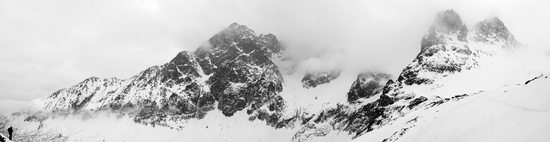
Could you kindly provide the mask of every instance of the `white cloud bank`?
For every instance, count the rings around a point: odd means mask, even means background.
[[[35,110],[35,107],[31,102],[27,101],[8,100],[6,100],[0,99],[0,115],[2,115],[18,111],[27,110]]]
[[[396,75],[417,54],[421,37],[427,30],[436,12],[447,9],[455,9],[470,27],[478,21],[491,16],[499,16],[519,40],[535,48],[544,49],[547,55],[550,43],[546,34],[550,32],[550,11],[547,7],[550,3],[545,0],[511,0],[507,1],[493,0],[466,0],[462,1],[440,0],[414,1],[402,0],[377,1],[365,0],[336,1],[324,0],[290,0],[268,1],[246,0],[233,1],[217,0],[164,0],[160,1],[144,0],[97,0],[93,1],[77,0],[55,0],[51,1],[29,0],[2,0],[0,6],[0,99],[28,100],[46,95],[57,90],[74,84],[90,76],[126,78],[150,66],[167,62],[181,50],[192,50],[220,30],[233,22],[247,25],[258,33],[274,33],[284,45],[303,56],[312,56],[335,52],[344,54],[339,56],[351,66],[371,67],[376,65],[388,68]]]

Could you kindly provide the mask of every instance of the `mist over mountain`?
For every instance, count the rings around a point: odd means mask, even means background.
[[[210,33],[206,40],[181,50],[170,49],[171,53],[161,63],[154,53],[134,55],[146,59],[158,60],[156,64],[134,60],[128,64],[144,64],[142,69],[130,76],[112,77],[95,77],[103,75],[92,75],[74,84],[68,85],[35,98],[29,103],[13,101],[0,101],[10,109],[0,109],[1,113],[10,112],[0,116],[0,139],[6,139],[8,127],[15,128],[13,141],[291,141],[295,142],[320,141],[550,141],[546,133],[550,127],[548,85],[550,81],[549,57],[543,43],[524,41],[522,28],[508,28],[508,20],[495,15],[478,14],[451,9],[440,9],[429,14],[418,12],[431,18],[401,18],[428,22],[412,22],[408,24],[425,24],[419,29],[395,28],[404,35],[396,35],[389,40],[389,35],[397,33],[390,28],[364,27],[355,25],[364,23],[347,23],[345,17],[319,23],[311,29],[297,29],[293,32],[271,24],[252,24],[258,27],[233,21],[218,29],[209,29],[204,33]],[[155,4],[142,3],[142,8],[150,14],[160,11]],[[158,35],[153,34],[136,39],[148,39],[140,42],[163,42],[149,39]],[[112,73],[126,65],[120,63],[117,67],[103,66]],[[317,8],[337,7],[346,5],[326,5],[323,1]],[[356,30],[373,33],[346,34]],[[392,15],[375,22],[391,21]],[[346,26],[335,31],[330,26]],[[128,41],[134,41],[137,37],[129,37]],[[411,39],[407,34],[416,34]],[[116,58],[125,58],[123,53]],[[96,59],[97,63],[107,59]],[[278,29],[270,33],[268,29]],[[481,16],[485,18],[470,18]]]
[[[467,26],[473,28],[476,23],[490,17],[499,17],[518,40],[532,48],[543,49],[540,53],[549,53],[550,44],[543,33],[549,33],[550,29],[546,28],[550,21],[545,18],[550,13],[545,6],[549,2],[542,0],[510,0],[506,1],[478,0],[455,1],[451,0],[403,1],[373,1],[355,0],[344,2],[335,2],[328,0],[307,0],[299,1],[287,0],[264,2],[249,0],[226,1],[220,0],[189,0],[185,1],[159,0],[123,1],[100,0],[92,2],[79,0],[74,1],[58,0],[49,3],[33,0],[27,1],[1,1],[0,28],[0,61],[3,68],[0,79],[1,99],[28,101],[77,83],[91,76],[103,78],[128,78],[150,66],[163,64],[171,60],[175,53],[185,50],[192,51],[213,35],[234,22],[247,26],[259,33],[271,33],[277,36],[281,44],[288,48],[288,54],[295,54],[297,58],[311,59],[313,68],[322,68],[327,63],[361,69],[380,68],[397,75],[420,50],[419,43],[436,13],[445,9],[453,9],[459,13]],[[386,59],[391,55],[392,60]]]

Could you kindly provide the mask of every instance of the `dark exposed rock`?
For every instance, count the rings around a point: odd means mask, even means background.
[[[181,52],[174,58],[168,63],[167,63],[161,71],[163,76],[160,81],[165,83],[169,81],[173,81],[174,84],[180,84],[184,82],[191,82],[191,78],[194,77],[200,77],[198,69],[198,64],[193,55],[188,52],[184,51],[182,52]]]
[[[89,78],[71,88],[58,91],[47,97],[53,101],[45,105],[50,106],[52,110],[61,109],[65,103],[73,110],[79,110],[84,108],[90,103],[103,102],[96,110],[138,110],[134,121],[145,124],[166,126],[166,121],[180,121],[176,119],[202,118],[209,111],[217,107],[224,115],[229,116],[250,106],[249,115],[262,115],[261,119],[278,126],[283,126],[283,124],[275,124],[279,119],[284,106],[284,102],[278,93],[282,91],[282,78],[276,66],[270,58],[278,58],[283,50],[274,35],[270,34],[257,36],[252,30],[245,26],[234,23],[212,37],[203,45],[193,52],[184,51],[179,53],[169,62],[163,65],[151,67],[127,80],[103,80],[96,77]],[[268,110],[261,110],[262,106],[268,106]],[[59,99],[65,102],[58,103]]]
[[[477,63],[473,57],[477,55],[467,44],[467,28],[458,15],[452,10],[449,10],[438,13],[434,22],[427,34],[422,40],[420,52],[410,65],[404,68],[396,81],[389,80],[383,88],[379,100],[365,104],[358,109],[351,109],[350,107],[340,106],[322,112],[313,119],[315,123],[331,122],[334,129],[346,131],[352,134],[356,137],[373,130],[384,125],[396,117],[399,117],[408,111],[424,102],[428,103],[423,107],[431,107],[439,105],[452,100],[458,100],[470,96],[467,94],[459,95],[449,98],[437,98],[429,99],[422,96],[416,97],[415,94],[402,89],[404,86],[413,85],[428,85],[437,79],[444,77],[448,74],[458,73],[475,67]],[[402,135],[408,128],[404,128],[401,133],[396,133],[396,136]],[[496,26],[488,29],[497,29],[504,30],[498,26]],[[510,39],[512,37],[506,37],[504,31],[501,37]],[[497,25],[501,25],[498,21],[492,20]],[[330,111],[334,113],[327,113]]]
[[[524,83],[526,85],[533,81],[543,77],[543,75],[539,75],[539,76],[533,78],[529,80]],[[546,77],[545,76],[545,78],[546,78]]]
[[[484,20],[478,23],[474,26],[474,33],[473,40],[480,42],[488,43],[503,42],[508,45],[512,45],[517,43],[514,37],[504,24],[500,19],[496,17],[492,17]]]
[[[436,58],[432,56],[440,52],[447,52],[451,51],[460,54],[468,55],[472,53],[468,48],[447,47],[446,42],[454,42],[453,39],[457,39],[460,42],[466,42],[467,29],[457,13],[452,10],[449,10],[438,13],[434,22],[427,34],[422,40],[420,52],[410,65],[404,69],[395,82],[391,80],[383,87],[381,97],[374,102],[366,104],[360,109],[346,115],[348,119],[341,119],[347,124],[343,130],[353,133],[357,136],[370,131],[374,130],[376,126],[383,125],[385,119],[393,113],[401,111],[406,107],[412,108],[422,102],[427,101],[427,98],[421,97],[414,99],[400,91],[404,85],[412,85],[431,84],[434,78],[426,78],[418,76],[422,72],[432,72],[436,73],[459,72],[462,70],[462,64],[458,64],[453,62],[444,63],[438,62],[428,62],[428,58]],[[393,103],[400,100],[408,100],[408,105],[393,105]]]
[[[194,52],[201,67],[205,74],[212,74],[207,82],[210,86],[210,90],[215,99],[219,102],[218,107],[226,116],[230,116],[237,111],[241,110],[252,104],[260,106],[268,101],[263,99],[271,98],[282,90],[282,78],[274,63],[269,59],[278,55],[282,50],[275,36],[271,34],[256,36],[254,32],[245,26],[234,23],[210,39],[207,44],[200,47]]]
[[[333,70],[331,71],[312,72],[308,71],[306,74],[303,78],[302,81],[304,89],[305,88],[313,88],[318,86],[319,85],[328,83],[333,80],[334,80],[340,76],[341,71],[339,70]]]
[[[383,106],[393,103],[393,101],[384,95],[380,99],[376,101],[365,105],[360,109],[353,112],[347,115],[343,115],[348,119],[340,119],[346,126],[342,129],[351,133],[354,133],[354,137],[358,137],[360,135],[364,132],[373,131],[375,125],[380,125],[385,117],[384,113],[388,109]]]
[[[236,112],[241,110],[251,105],[256,106],[250,112],[255,111],[264,105],[270,105],[273,110],[280,111],[283,106],[281,99],[276,94],[282,90],[282,78],[276,67],[270,58],[276,56],[281,50],[275,37],[271,34],[267,35],[255,36],[254,32],[245,26],[234,23],[210,39],[207,44],[200,47],[192,54],[185,52],[179,54],[167,65],[178,65],[173,69],[164,69],[176,73],[171,80],[180,80],[173,84],[179,84],[183,83],[188,84],[185,89],[190,99],[172,99],[175,97],[170,97],[169,103],[165,106],[173,115],[202,113],[203,107],[210,107],[215,102],[219,102],[217,107],[225,116],[231,116]],[[193,82],[193,77],[200,76],[200,68],[206,74],[212,74],[205,83],[204,85],[209,86],[209,92],[204,92],[199,84]],[[191,76],[191,79],[181,77],[181,75]],[[198,63],[194,63],[195,59]],[[184,83],[190,81],[190,83]]]
[[[467,94],[460,94],[462,95],[458,95],[451,97],[451,99],[458,100],[466,97],[470,95]]]
[[[427,97],[421,96],[417,98],[416,98],[413,100],[409,102],[408,108],[410,109],[423,102],[429,99],[425,98]]]
[[[438,13],[430,29],[423,39],[422,39],[420,52],[410,65],[408,65],[401,73],[397,81],[406,84],[404,85],[423,84],[431,84],[434,78],[421,77],[420,73],[425,72],[431,72],[440,74],[460,72],[465,69],[469,69],[476,65],[477,61],[473,59],[474,57],[472,49],[468,46],[463,44],[468,42],[467,39],[468,30],[458,14],[452,10],[447,10]]]
[[[407,66],[400,75],[397,81],[400,82],[402,82],[407,85],[420,84],[426,84],[431,82],[431,80],[424,78],[418,77],[418,74],[419,70],[417,69],[413,69],[413,67],[411,66]]]
[[[383,88],[390,78],[389,74],[374,72],[364,72],[359,74],[356,80],[352,85],[348,93],[347,94],[347,98],[348,102],[353,102],[360,98],[368,98],[378,93],[382,92]]]

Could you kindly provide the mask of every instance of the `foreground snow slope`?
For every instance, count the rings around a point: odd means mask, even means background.
[[[517,86],[495,90],[472,97],[463,101],[441,107],[438,112],[432,113],[433,117],[427,119],[433,119],[422,125],[419,125],[402,138],[403,141],[504,141],[550,141],[550,136],[546,133],[550,131],[550,114],[548,111],[550,107],[550,88],[547,87],[550,85],[550,79],[545,78],[522,87]]]
[[[111,113],[101,112],[84,113],[61,116],[51,117],[40,122],[28,119],[30,115],[23,113],[7,117],[8,121],[4,121],[4,118],[0,118],[7,125],[17,128],[15,135],[17,141],[72,141],[76,142],[85,141],[96,142],[100,141],[113,142],[125,142],[144,141],[151,142],[155,141],[162,142],[177,142],[182,141],[205,142],[279,142],[291,140],[298,128],[283,128],[279,129],[266,125],[264,121],[249,121],[246,112],[238,112],[232,117],[227,117],[223,115],[221,111],[214,110],[202,119],[192,119],[186,120],[187,124],[183,130],[172,129],[165,127],[153,127],[135,123],[127,116],[118,116]],[[350,137],[343,135],[328,135],[315,141],[351,141]]]
[[[283,141],[287,141],[293,133],[284,129],[278,129],[265,125],[265,122],[259,121],[250,122],[245,112],[239,112],[233,117],[226,117],[219,111],[214,111],[206,115],[204,119],[199,120],[195,119],[191,119],[184,130],[180,131],[163,127],[153,127],[134,123],[129,117],[116,118],[115,116],[106,114],[89,119],[83,119],[72,116],[47,120],[44,122],[45,126],[58,131],[64,134],[68,134],[68,141],[135,141],[157,141],[161,142],[184,141],[202,141],[206,142],[227,141],[265,141],[270,142]]]
[[[94,142],[99,141],[115,142],[134,141],[158,141],[165,142],[188,141],[202,141],[207,142],[230,141],[265,141],[269,142],[284,141],[288,141],[291,137],[293,133],[287,129],[276,129],[267,125],[262,121],[248,121],[246,112],[239,112],[233,117],[225,117],[222,112],[217,110],[206,115],[204,119],[199,120],[195,119],[190,119],[184,130],[178,130],[165,127],[155,127],[134,123],[130,117],[126,116],[118,116],[111,113],[103,112],[96,112],[75,114],[51,117],[39,122],[29,119],[31,115],[24,113],[8,116],[6,121],[1,118],[2,122],[8,122],[2,124],[12,126],[16,128],[15,135],[17,141],[86,141]]]
[[[430,106],[434,103],[424,103],[424,107],[419,107],[416,111],[412,111],[399,118],[387,125],[355,139],[356,142],[375,141],[421,141],[425,142],[434,141],[541,141],[550,141],[550,135],[546,135],[550,130],[550,87],[550,78],[547,76],[541,76],[540,78],[533,80],[528,83],[523,82],[516,84],[507,84],[491,89],[470,94],[464,98],[456,97],[447,102],[440,105]]]

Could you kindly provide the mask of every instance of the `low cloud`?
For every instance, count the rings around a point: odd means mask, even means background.
[[[0,115],[3,115],[8,113],[20,111],[24,110],[31,111],[36,109],[35,107],[31,102],[27,101],[8,100],[6,100],[0,99]]]
[[[354,0],[339,2],[327,0],[291,0],[269,1],[245,0],[234,1],[216,0],[188,0],[184,1],[170,0],[139,0],[135,1],[123,0],[103,0],[89,1],[81,0],[27,1],[7,0],[0,2],[0,75],[0,99],[28,100],[43,96],[62,88],[68,87],[90,76],[127,78],[150,66],[166,63],[181,50],[193,50],[223,28],[234,22],[247,25],[258,33],[274,33],[290,52],[305,59],[312,58],[324,58],[315,60],[325,61],[337,56],[340,64],[362,68],[385,68],[393,74],[399,73],[416,55],[420,47],[420,40],[428,28],[437,12],[446,9],[454,9],[458,12],[469,27],[487,17],[499,16],[517,39],[531,48],[549,49],[550,44],[545,33],[550,33],[550,18],[550,11],[546,6],[550,4],[547,0],[513,0],[507,1],[485,0],[466,0],[462,1],[442,0],[412,1],[388,1]],[[342,55],[326,55],[336,53]]]

